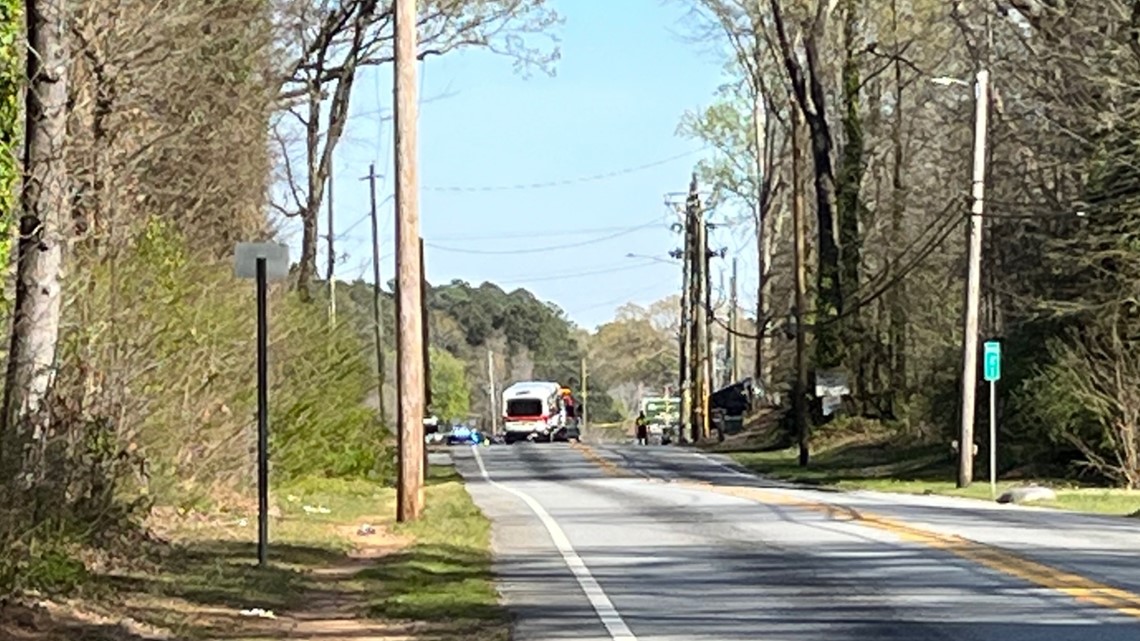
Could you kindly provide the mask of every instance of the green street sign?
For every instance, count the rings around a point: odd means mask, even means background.
[[[988,341],[984,343],[984,377],[986,381],[998,381],[1001,377],[1001,344],[997,341]]]

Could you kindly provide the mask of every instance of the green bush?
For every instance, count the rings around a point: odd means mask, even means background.
[[[115,259],[84,265],[88,277],[85,294],[71,312],[63,361],[80,365],[71,372],[73,388],[88,389],[96,381],[100,404],[93,412],[118,416],[117,433],[124,448],[138,451],[147,462],[146,490],[167,501],[203,500],[221,486],[246,491],[254,480],[256,443],[256,314],[253,283],[234,279],[231,265],[198,259],[172,224],[154,219],[133,237],[130,248]],[[308,475],[364,477],[390,481],[393,467],[390,440],[375,411],[364,404],[374,382],[361,338],[347,325],[331,328],[323,308],[302,303],[279,283],[270,292],[270,399],[271,469],[276,482]]]

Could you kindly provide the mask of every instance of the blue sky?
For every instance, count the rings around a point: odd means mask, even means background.
[[[590,329],[612,317],[616,308],[629,301],[645,305],[679,290],[680,267],[626,254],[665,257],[681,240],[667,227],[672,220],[664,203],[665,193],[685,191],[693,165],[701,158],[700,144],[674,134],[681,114],[707,103],[722,80],[721,62],[684,39],[683,5],[663,0],[560,0],[551,3],[566,20],[559,30],[562,54],[555,77],[516,75],[510,60],[474,49],[428,60],[421,68],[423,86],[420,125],[421,224],[425,240],[427,277],[434,285],[460,278],[475,285],[490,280],[508,289],[524,287],[561,307],[577,324]],[[392,187],[391,130],[390,126],[391,76],[387,69],[370,70],[357,84],[350,124],[336,156],[335,209],[340,278],[371,277],[367,183],[360,180],[373,162],[380,173],[382,280],[388,281],[394,270]],[[755,288],[742,273],[741,286],[745,294]],[[725,237],[720,244],[736,248],[741,241]]]

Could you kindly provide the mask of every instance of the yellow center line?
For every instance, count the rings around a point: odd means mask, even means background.
[[[569,443],[572,448],[579,451],[584,457],[599,466],[603,472],[610,476],[620,478],[628,478],[633,475],[628,470],[605,458],[599,454],[591,447],[578,441]]]
[[[706,483],[686,483],[692,487],[753,500],[764,503],[786,505],[824,513],[831,519],[849,521],[895,534],[905,540],[943,550],[996,571],[1019,578],[1035,585],[1062,593],[1081,601],[1095,604],[1135,618],[1140,618],[1140,595],[1022,557],[1002,548],[981,543],[958,536],[939,533],[920,528],[886,517],[818,501],[805,500],[755,488],[713,486]]]
[[[814,500],[808,500],[756,488],[714,485],[707,481],[694,480],[677,483],[681,485],[757,501],[762,503],[786,505],[822,513],[832,520],[857,523],[894,534],[904,540],[943,550],[988,568],[1023,580],[1032,584],[1064,594],[1082,602],[1091,603],[1136,618],[1140,619],[1140,595],[1022,557],[1002,548],[981,543],[958,536],[943,534],[916,527],[897,520],[847,507]],[[601,467],[607,475],[627,478],[634,475],[627,468],[601,456],[590,446],[580,443],[570,444],[588,459]],[[639,474],[646,478],[652,478],[645,474]]]

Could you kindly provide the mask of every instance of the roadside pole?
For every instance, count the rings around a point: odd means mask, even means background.
[[[491,432],[492,437],[497,433],[497,416],[498,408],[495,401],[494,354],[493,350],[488,350],[487,354],[488,380],[488,386],[487,390],[488,396],[488,408],[490,420]]]
[[[397,498],[397,521],[402,522],[417,521],[422,514],[424,499],[422,453],[424,446],[424,401],[425,365],[423,361],[421,293],[423,276],[420,272],[419,247],[420,232],[417,125],[417,0],[395,0],[394,21],[394,147],[396,178],[395,198],[396,208],[397,318],[398,379],[399,478]]]
[[[729,354],[731,355],[728,386],[739,382],[741,374],[739,351],[738,302],[737,279],[737,258],[733,257],[732,262],[732,268],[730,284],[731,292],[730,298],[731,302],[730,315],[730,335],[728,341]]]
[[[707,418],[709,386],[708,376],[709,372],[708,351],[709,347],[707,298],[704,289],[708,282],[707,273],[708,264],[707,245],[705,221],[701,210],[696,177],[694,172],[690,185],[686,208],[692,218],[694,241],[692,256],[693,262],[691,300],[693,311],[693,346],[691,351],[693,388],[692,407],[693,412],[692,425],[692,442],[696,443],[706,438],[708,431],[708,422]]]
[[[984,345],[984,378],[989,384],[989,473],[992,498],[997,498],[996,484],[997,476],[996,468],[997,464],[996,391],[996,384],[1001,376],[1001,344],[997,341],[987,341]]]
[[[257,328],[256,352],[257,368],[257,463],[258,493],[258,566],[265,568],[268,564],[268,438],[268,281],[288,278],[289,267],[288,246],[275,243],[238,243],[235,248],[235,276],[242,279],[254,279],[256,284]]]
[[[369,180],[371,230],[372,238],[373,298],[373,309],[374,339],[376,355],[377,375],[378,412],[381,422],[385,422],[385,362],[383,350],[383,323],[380,254],[379,226],[376,195],[376,175],[374,165],[370,164],[369,173],[365,180]]]
[[[976,378],[979,313],[981,257],[983,246],[983,221],[986,162],[986,140],[989,99],[988,89],[989,75],[985,68],[977,72],[975,88],[975,122],[972,179],[972,194],[973,202],[968,223],[967,272],[966,295],[963,322],[962,374],[960,420],[959,455],[957,488],[969,487],[973,480],[974,452],[974,428],[976,393]]]
[[[681,224],[684,240],[683,247],[678,256],[682,261],[682,288],[679,336],[680,342],[679,367],[680,371],[679,381],[681,402],[678,424],[678,443],[684,442],[689,439],[692,414],[692,379],[691,360],[693,311],[692,306],[692,273],[693,229],[691,212],[686,208],[683,212],[683,224]]]
[[[801,147],[802,116],[798,103],[793,100],[790,106],[792,117],[791,131],[792,147],[792,170],[795,283],[795,354],[796,376],[793,392],[793,410],[799,449],[799,465],[806,468],[810,459],[810,435],[807,417],[806,398],[808,383],[808,375],[806,351],[806,329],[804,325],[804,314],[806,310],[805,229],[806,225],[804,208],[803,177],[803,157]]]
[[[580,432],[584,435],[585,430],[588,429],[587,424],[587,410],[588,404],[587,399],[588,395],[586,359],[584,357],[581,361],[581,389],[582,399],[580,411]]]
[[[419,266],[422,279],[421,289],[422,343],[424,379],[424,421],[423,433],[426,434],[427,430],[426,420],[431,414],[432,397],[431,388],[430,339],[428,300],[428,283],[426,276],[424,243],[422,235],[419,239]],[[423,459],[420,474],[422,483],[426,482],[426,478],[429,470],[429,451],[425,440],[422,446]],[[436,430],[440,429],[437,421]]]
[[[330,161],[328,183],[327,223],[328,227],[327,250],[327,275],[329,294],[329,310],[330,328],[335,328],[336,322],[336,289],[335,268],[336,258],[334,241],[335,237],[334,228],[335,223],[334,210],[334,163]]]

